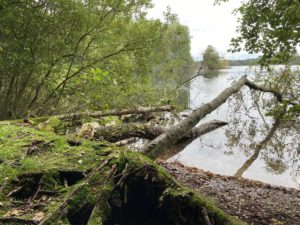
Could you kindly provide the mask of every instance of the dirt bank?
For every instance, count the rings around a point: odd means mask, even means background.
[[[218,206],[226,212],[239,218],[251,224],[260,225],[279,225],[283,224],[288,225],[300,225],[300,190],[273,186],[259,182],[245,179],[238,179],[231,177],[218,175],[195,168],[187,167],[177,163],[168,163],[164,161],[158,162],[165,168],[179,181],[191,188],[202,193],[203,195],[212,197]]]

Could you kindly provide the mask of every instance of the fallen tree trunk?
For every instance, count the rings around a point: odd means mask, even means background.
[[[164,159],[166,160],[179,153],[197,138],[203,135],[211,132],[217,129],[226,125],[227,125],[227,123],[222,121],[214,120],[213,119],[212,121],[202,124],[198,127],[193,128],[190,133],[189,133],[179,140],[175,145],[170,147],[161,153],[159,157],[160,159]]]
[[[120,140],[131,140],[132,137],[141,138],[151,140],[164,133],[166,129],[161,127],[148,125],[148,124],[129,123],[127,124],[116,125],[106,126],[102,126],[95,129],[93,139],[104,140],[111,142],[115,142],[119,145],[127,144],[128,142],[121,143],[123,142]],[[212,121],[202,124],[198,127],[194,127],[192,130],[183,137],[173,146],[168,149],[169,150],[164,151],[160,158],[172,157],[181,151],[189,144],[198,137],[228,124],[225,122],[216,120],[212,120]]]
[[[202,105],[194,111],[185,119],[176,125],[169,129],[158,137],[143,147],[142,151],[148,156],[153,159],[157,158],[164,154],[164,151],[174,145],[192,129],[199,121],[212,112],[224,103],[232,95],[236,93],[245,85],[251,89],[258,90],[264,92],[269,92],[273,94],[277,99],[280,103],[283,99],[281,94],[277,91],[271,88],[260,86],[248,80],[246,76],[243,76],[231,86],[222,91],[218,96],[211,101],[207,103]]]
[[[128,109],[115,110],[104,112],[100,111],[94,112],[71,113],[71,114],[60,115],[56,116],[57,118],[62,120],[71,119],[79,119],[83,117],[85,117],[98,118],[108,116],[119,116],[133,114],[145,114],[155,112],[171,111],[175,108],[174,107],[170,105],[165,105],[167,106],[147,107],[139,107]]]
[[[200,120],[223,104],[232,94],[237,93],[240,89],[247,81],[246,76],[244,76],[241,78],[230,87],[226,89],[222,92],[214,99],[208,103],[201,106],[197,109],[191,113],[191,115],[186,118],[146,145],[142,149],[144,153],[148,156],[153,159],[157,158],[162,155],[165,150],[174,145],[192,129]]]

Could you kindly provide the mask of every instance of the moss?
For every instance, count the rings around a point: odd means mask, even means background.
[[[80,190],[76,195],[75,197],[70,199],[68,206],[68,210],[69,214],[73,214],[75,213],[84,206],[84,207],[88,207],[90,208],[94,206],[96,202],[96,197],[92,190],[91,190],[90,186],[86,185],[84,186],[82,186]]]
[[[122,122],[119,118],[118,116],[105,116],[107,117],[103,117],[99,120],[99,124],[103,126],[108,125],[112,125],[121,124]]]
[[[181,199],[187,208],[201,205],[207,208],[209,216],[217,221],[220,220],[219,224],[226,224],[241,225],[242,223],[229,216],[214,206],[214,203],[200,195],[192,193],[190,190],[177,183],[163,168],[142,154],[125,150],[103,142],[93,142],[88,140],[77,138],[71,135],[59,135],[52,131],[37,129],[31,126],[25,126],[21,124],[8,122],[2,123],[0,125],[0,177],[1,188],[0,195],[0,202],[6,205],[0,208],[0,216],[5,214],[9,209],[13,207],[10,203],[10,199],[6,196],[9,192],[18,188],[13,181],[22,174],[27,173],[42,173],[40,181],[43,190],[59,190],[58,196],[54,196],[50,198],[49,203],[43,210],[49,215],[57,213],[63,203],[71,196],[67,202],[68,216],[62,219],[68,224],[72,224],[79,216],[84,219],[88,217],[97,201],[97,206],[91,220],[89,221],[89,225],[98,224],[106,224],[113,212],[107,203],[110,200],[117,205],[119,200],[124,207],[122,202],[125,198],[126,192],[126,187],[143,195],[151,196],[157,200],[161,198],[169,198],[171,205],[168,205],[166,213],[172,213],[171,208],[176,214],[176,200]],[[65,188],[62,184],[59,171],[63,170],[87,171],[88,177],[79,181],[75,185]],[[36,140],[42,141],[47,143],[51,141],[51,148],[41,151],[37,154],[29,155],[26,154],[28,147]],[[100,171],[91,175],[92,169],[96,168],[109,158],[113,158],[107,166]],[[127,168],[126,175],[123,184],[116,188],[116,186],[123,174],[125,167]],[[70,146],[66,140],[75,140],[81,143],[79,146]],[[115,177],[109,177],[111,169],[115,164],[117,169]],[[34,209],[24,216],[31,218],[34,214]],[[78,188],[79,192],[72,196],[73,191]],[[59,125],[54,120],[52,126]],[[57,220],[52,224],[58,224]],[[168,192],[164,191],[168,188]]]
[[[245,225],[247,224],[243,222],[223,212],[223,211],[216,207],[214,201],[211,199],[203,196],[198,193],[196,194],[192,192],[191,191],[191,190],[183,186],[179,185],[179,186],[175,188],[169,189],[164,193],[162,197],[167,197],[172,200],[171,201],[172,205],[168,205],[169,209],[173,207],[179,207],[178,204],[180,204],[178,200],[178,197],[182,198],[184,196],[187,200],[188,203],[192,208],[200,205],[204,207],[207,211],[209,218],[213,218],[214,222],[217,224],[222,224],[227,225],[225,224],[241,225]],[[187,207],[187,205],[184,206]]]
[[[92,146],[96,144],[86,140],[80,140],[83,144],[79,146],[70,146],[67,142],[67,140],[74,137],[68,136],[61,136],[52,132],[37,130],[33,128],[13,125],[0,125],[0,137],[1,141],[0,148],[0,175],[0,183],[3,184],[8,183],[16,177],[25,172],[25,171],[29,173],[34,172],[56,170],[80,170],[84,171],[96,165],[99,161],[103,160],[104,156],[98,156],[99,152],[107,152],[111,150],[111,147],[101,147],[97,152]],[[26,155],[26,151],[35,139],[46,142],[51,142],[52,146],[50,150],[44,151],[37,155]],[[6,185],[4,185],[5,190]]]
[[[48,118],[48,120],[41,122],[37,124],[37,128],[44,131],[51,131],[60,134],[64,134],[66,133],[66,129],[70,126],[71,126],[72,123],[66,122],[54,116],[55,117],[52,117]]]
[[[203,207],[207,210],[209,217],[214,220],[215,224],[224,225],[230,224],[235,225],[246,225],[241,221],[240,221],[235,218],[228,215],[214,205],[216,204],[210,199],[199,194],[194,193],[189,189],[176,182],[172,176],[165,172],[165,170],[143,155],[135,152],[124,151],[118,160],[112,163],[117,163],[119,172],[121,172],[125,168],[125,164],[127,164],[127,171],[131,171],[133,173],[127,177],[124,186],[128,186],[128,189],[134,189],[132,194],[125,194],[134,198],[136,194],[138,199],[142,199],[143,203],[135,203],[138,204],[147,204],[146,201],[150,199],[154,202],[157,198],[157,202],[148,204],[152,205],[166,204],[161,209],[164,215],[170,219],[174,215],[174,221],[178,221],[178,215],[182,214],[191,220],[184,223],[189,224],[197,224],[195,216],[201,211],[201,207]],[[118,208],[122,207],[125,190],[115,191],[111,196],[110,204]],[[121,217],[120,212],[113,216],[116,217]],[[142,190],[140,194],[138,194],[139,190]],[[140,200],[132,200],[136,202]],[[152,212],[148,212],[150,216]],[[126,211],[129,209],[123,209]],[[189,209],[187,213],[186,209]]]
[[[60,180],[60,175],[58,171],[56,169],[55,171],[51,171],[44,174],[41,179],[40,181],[40,185],[41,185],[43,190],[56,190],[63,187],[62,186]]]

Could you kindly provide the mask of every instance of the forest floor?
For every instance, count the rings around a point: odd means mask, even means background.
[[[259,182],[246,179],[239,179],[229,176],[223,176],[204,171],[199,169],[185,166],[177,162],[170,163],[163,161],[158,161],[162,166],[179,181],[188,187],[203,194],[204,195],[212,198],[216,205],[228,213],[251,224],[260,225],[300,225],[300,190],[288,188],[273,186]]]

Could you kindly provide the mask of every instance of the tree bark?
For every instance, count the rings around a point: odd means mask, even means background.
[[[164,151],[159,155],[157,157],[161,159],[165,159],[166,160],[179,153],[187,146],[191,143],[197,138],[203,135],[211,132],[217,129],[226,125],[227,125],[227,123],[222,121],[214,120],[211,121],[203,124],[202,124],[198,127],[194,127],[190,132],[178,141],[175,145],[170,147]]]
[[[143,152],[148,156],[153,159],[154,159],[164,154],[163,152],[167,149],[173,146],[193,128],[199,121],[212,112],[224,103],[232,95],[236,93],[245,85],[251,89],[258,90],[264,92],[269,92],[273,94],[277,99],[280,103],[283,100],[282,95],[277,91],[271,88],[266,87],[258,85],[248,80],[246,76],[243,76],[231,86],[222,91],[218,96],[211,101],[201,106],[191,113],[192,114],[178,124],[169,129],[158,137],[143,147]]]
[[[95,129],[92,139],[104,140],[115,143],[116,146],[122,146],[126,145],[131,144],[137,141],[136,137],[150,140],[152,140],[167,131],[162,127],[136,123],[127,123],[129,124],[114,125],[103,127],[99,127]],[[225,122],[216,120],[212,120],[197,127],[195,127],[188,133],[183,137],[176,142],[175,145],[170,147],[156,156],[156,158],[167,159],[179,153],[180,152],[195,139],[205,134],[215,130],[228,124]]]
[[[222,92],[214,99],[208,103],[201,106],[193,112],[192,112],[190,116],[186,118],[176,125],[169,129],[158,137],[143,147],[143,152],[148,156],[153,159],[154,159],[162,155],[165,150],[174,145],[183,137],[190,132],[193,127],[196,126],[199,121],[212,112],[224,103],[229,97],[235,93],[237,93],[246,82],[247,80],[246,76],[243,76],[236,82],[230,87],[226,89]]]
[[[280,93],[276,90],[268,87],[262,86],[259,85],[254,83],[255,82],[249,81],[247,78],[245,85],[249,87],[250,89],[257,90],[259,91],[272,93],[277,99],[280,102],[282,102],[283,98],[281,93]]]
[[[58,118],[63,120],[72,119],[79,119],[82,117],[87,117],[98,118],[108,116],[117,116],[133,114],[145,114],[153,112],[160,112],[167,111],[171,111],[175,108],[174,107],[170,105],[165,105],[167,106],[147,107],[139,107],[128,109],[117,110],[113,110],[106,112],[99,111],[95,112],[72,113],[70,114],[61,115],[55,116]]]
[[[132,138],[141,138],[150,140],[154,139],[165,132],[166,132],[166,128],[158,126],[154,126],[146,124],[134,123],[125,124],[106,126],[102,126],[95,128],[93,139],[104,140],[115,143],[121,144],[121,140],[129,140]],[[180,143],[180,144],[185,143],[187,145],[193,141],[196,138],[202,135],[210,132],[214,130],[228,124],[225,122],[216,120],[212,120],[212,121],[202,124],[198,127],[194,128],[176,143],[176,145]]]
[[[128,123],[126,124],[115,125],[105,126],[101,126],[95,129],[93,137],[93,139],[104,140],[114,143],[117,142],[134,137],[152,140],[153,139],[165,132],[165,129],[161,127],[157,127],[145,124],[137,123]]]

